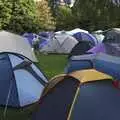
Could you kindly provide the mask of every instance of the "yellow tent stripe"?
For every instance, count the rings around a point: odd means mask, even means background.
[[[76,91],[76,94],[75,95],[70,109],[67,120],[70,120],[74,106],[79,92],[80,90],[80,88],[79,85]]]

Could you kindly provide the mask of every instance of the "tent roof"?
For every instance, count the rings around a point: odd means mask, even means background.
[[[94,69],[90,69],[88,70],[82,70],[73,72],[69,74],[71,76],[79,80],[80,80],[81,84],[82,83],[93,81],[102,80],[108,79],[112,79],[112,77],[104,73],[97,71]]]
[[[12,33],[5,31],[0,31],[0,52],[11,52],[20,54],[25,56],[31,60],[35,62],[37,61],[37,60],[34,53],[33,52],[28,42],[29,41],[24,40],[24,38],[20,36],[13,33]]]
[[[115,88],[112,83],[112,81],[106,80],[104,81],[100,81],[88,83],[85,84],[80,86],[74,106],[72,110],[71,119],[74,120],[80,120],[78,119],[87,120],[119,120],[120,116],[119,112],[120,110],[120,90]]]
[[[111,79],[107,78],[109,79],[106,78],[103,80],[92,81],[92,80],[86,83],[86,81],[84,84],[80,84],[79,80],[76,79],[76,77],[73,77],[69,75],[60,75],[62,76],[57,76],[53,81],[60,81],[55,83],[58,83],[50,89],[53,89],[48,92],[40,101],[40,104],[38,110],[33,114],[32,118],[33,120],[37,120],[42,119],[42,120],[51,119],[63,120],[64,119],[71,120],[71,118],[74,118],[74,120],[79,120],[80,118],[83,120],[87,120],[91,119],[96,120],[97,116],[103,115],[104,120],[106,120],[106,118],[110,118],[110,116],[109,112],[113,112],[112,109],[114,109],[114,118],[116,114],[116,116],[119,116],[119,107],[117,107],[117,111],[114,107],[115,104],[116,107],[119,102],[119,100],[116,100],[119,95],[118,92],[120,90],[115,90],[117,89],[113,87],[111,83],[112,83]],[[87,70],[93,72],[97,73],[97,71],[91,70]],[[83,79],[88,75],[84,74],[83,74]],[[109,106],[107,107],[106,108],[106,104],[111,106],[111,110]],[[75,76],[79,76],[79,72],[76,72],[77,75]],[[102,110],[102,108],[104,109],[105,107],[105,110]],[[111,98],[110,102],[109,99],[110,98]],[[114,101],[116,102],[118,103],[114,103]],[[53,107],[54,105],[54,109],[52,109]],[[109,98],[107,97],[108,94]],[[114,105],[112,105],[113,102]],[[87,117],[88,115],[89,117],[89,118]],[[96,117],[95,118],[95,119],[92,118]],[[95,115],[93,114],[96,113]],[[81,116],[83,115],[84,117]],[[89,113],[90,111],[90,115]]]
[[[79,32],[90,33],[88,31],[78,28],[72,30],[70,31],[65,32],[70,35],[72,35]]]

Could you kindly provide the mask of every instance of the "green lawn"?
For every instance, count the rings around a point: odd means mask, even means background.
[[[67,60],[67,55],[54,55],[52,54],[48,55],[44,55],[40,54],[38,57],[38,61],[39,61],[38,65],[40,68],[45,74],[49,79],[54,76],[60,74],[64,72],[64,68],[66,64]]]
[[[64,68],[66,64],[67,60],[67,55],[43,55],[41,54],[36,57],[38,57],[38,61],[39,61],[37,64],[38,66],[44,73],[47,77],[49,79],[56,75],[60,74],[64,72]],[[3,112],[4,108],[0,108],[0,120],[30,120],[31,114],[34,110],[35,108],[36,110],[36,106],[35,105],[28,108],[18,110],[16,109],[11,109],[11,108],[7,110],[6,118],[1,117],[3,116]]]

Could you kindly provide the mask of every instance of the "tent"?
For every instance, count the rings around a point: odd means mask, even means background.
[[[78,29],[76,29],[69,31],[65,32],[65,33],[74,37],[79,41],[83,40],[87,40],[92,42],[94,46],[96,43],[97,45],[97,39],[91,34],[87,31],[80,29],[76,28]]]
[[[103,32],[105,31],[99,30],[95,31],[91,34],[97,39],[98,43],[102,43],[105,36],[104,37]]]
[[[44,34],[41,35],[41,34],[39,35],[32,33],[24,33],[23,36],[25,39],[26,40],[28,41],[32,48],[33,48],[33,45],[36,40],[39,40],[39,48],[40,48],[46,43],[48,38],[44,37],[46,36]],[[45,36],[41,36],[43,35],[44,35]]]
[[[37,102],[41,96],[45,86],[46,86],[47,82],[48,82],[47,79],[41,71],[36,67],[34,63],[27,58],[19,54],[11,53],[3,52],[5,53],[0,53],[0,105],[3,106],[8,107],[12,107],[19,108],[27,106]]]
[[[90,33],[78,32],[80,33],[76,33],[71,36],[75,37],[78,41],[85,40],[87,40],[92,42],[94,46],[95,45],[99,43],[98,42],[96,38],[91,34]]]
[[[69,61],[65,69],[65,73],[69,73],[77,70],[88,69],[93,68],[104,73],[108,74],[112,76],[116,79],[120,79],[120,73],[119,75],[120,67],[120,57],[116,56],[114,56],[104,53],[101,53],[97,54],[89,54],[78,56],[74,56],[70,58],[72,59],[69,59]]]
[[[78,28],[75,28],[75,29],[68,31],[67,30],[67,34],[72,35],[80,32],[89,33],[88,31]]]
[[[93,47],[92,43],[89,41],[79,41],[73,48],[70,53],[68,58],[70,58],[72,56],[80,55],[84,54]]]
[[[105,74],[92,69],[92,70],[77,71],[71,74],[60,77],[62,76],[60,76],[52,80],[52,86],[54,82],[54,86],[51,87],[51,86],[50,82],[47,87],[47,91],[44,95],[40,101],[38,108],[34,114],[33,112],[32,120],[41,120],[39,119],[45,120],[49,120],[47,119],[54,120],[104,120],[119,120],[120,116],[119,112],[120,108],[120,97],[119,93],[120,93],[119,89],[115,88],[112,83],[112,79],[111,76]]]
[[[100,44],[99,44],[87,51],[86,53],[91,53],[95,54],[100,53],[105,53],[113,56],[117,56],[120,57],[120,44],[118,43],[102,43]]]
[[[53,53],[63,53],[67,54],[70,53],[70,52],[72,49],[78,42],[76,39],[71,36],[64,34],[57,34],[53,37],[54,38],[50,40],[46,43],[47,44],[43,46],[40,50],[40,52]]]
[[[120,43],[120,28],[111,28],[113,29],[106,31],[108,32],[103,33],[105,34],[105,38],[103,40],[104,43]]]
[[[18,35],[5,31],[0,31],[0,43],[1,41],[0,48],[0,52],[11,52],[21,54],[27,57],[31,60],[35,62],[37,61],[37,60],[34,53],[33,52],[28,42],[29,41],[25,41],[24,38]]]

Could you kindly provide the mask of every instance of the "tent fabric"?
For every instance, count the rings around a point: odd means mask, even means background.
[[[84,84],[80,86],[80,89],[76,102],[72,111],[71,119],[69,120],[80,120],[78,119],[85,120],[119,120],[120,118],[120,113],[119,115],[120,107],[120,103],[119,105],[120,97],[120,93],[119,89],[117,89],[113,86],[112,81],[106,80],[104,81],[100,81],[88,83]]]
[[[118,28],[114,28],[110,30],[109,30],[105,33],[105,37],[103,41],[105,43],[120,43],[120,29]]]
[[[0,48],[0,52],[11,52],[20,54],[24,56],[25,56],[31,60],[35,62],[37,61],[37,57],[36,59],[35,55],[32,50],[28,42],[29,41],[25,41],[24,38],[18,35],[5,31],[0,31],[0,42],[1,40]]]
[[[86,70],[82,70],[78,71],[80,70],[67,74],[61,74],[56,76],[51,79],[49,83],[44,90],[44,94],[42,95],[44,95],[57,84],[63,80],[67,78],[65,77],[72,77],[76,79],[81,83],[83,83],[93,81],[101,80],[108,79],[112,79],[112,77],[108,75],[101,72],[97,71],[94,69],[90,69]]]
[[[49,42],[45,45],[43,45],[45,46],[41,48],[43,49],[40,49],[40,52],[55,53],[66,53],[66,54],[70,53],[71,50],[78,42],[76,39],[71,36],[64,34],[58,34],[54,36],[52,40],[48,41]]]
[[[24,106],[32,104],[38,101],[42,95],[44,89],[48,81],[47,80],[47,79],[41,71],[30,61],[25,57],[17,54],[11,53],[7,53],[7,52],[5,53],[0,53],[0,76],[1,74],[0,81],[0,89],[1,93],[0,98],[0,105],[6,106],[6,104],[10,107],[24,107]],[[15,66],[18,66],[25,61],[26,61],[26,58],[28,62],[29,61],[30,64],[27,64],[27,66],[17,67]],[[32,71],[27,70],[26,71],[27,67],[31,68],[31,70],[35,73],[33,74],[30,72]],[[39,77],[34,76],[34,74],[38,75]],[[46,84],[41,84],[43,82]],[[37,74],[40,73],[42,74]],[[33,69],[34,68],[36,69]]]
[[[40,101],[39,107],[40,106],[37,111],[37,112],[34,113],[32,117],[33,120],[40,120],[38,119],[46,120],[50,119],[51,120],[66,120],[68,116],[70,108],[78,87],[79,83],[78,81],[71,77],[67,77],[65,78],[67,79],[63,80],[53,88],[52,87],[52,91],[51,89],[48,94],[43,97]]]
[[[69,61],[66,66],[64,70],[65,73],[69,73],[74,71],[86,69],[92,69],[93,68],[93,64],[92,61],[88,60],[69,60]]]
[[[100,53],[104,53],[114,56],[120,56],[120,44],[118,43],[103,43],[99,44],[87,51],[86,53],[91,53],[95,54]]]
[[[68,58],[73,57],[71,56],[82,55],[84,54],[93,47],[90,41],[79,41],[73,48],[70,53]]]
[[[47,120],[47,119],[54,120],[79,120],[79,119],[83,120],[87,120],[91,119],[96,120],[99,115],[99,120],[102,118],[105,120],[111,116],[113,112],[116,117],[114,115],[115,118],[119,118],[119,106],[117,106],[120,97],[119,96],[119,90],[112,85],[112,78],[106,75],[104,76],[104,74],[94,70],[88,70],[87,72],[89,71],[99,75],[100,77],[97,78],[102,78],[101,80],[99,79],[89,81],[86,77],[87,82],[82,83],[79,81],[84,81],[84,77],[88,76],[87,75],[81,71],[77,72],[76,71],[76,75],[71,74],[67,75],[66,76],[62,75],[63,78],[61,80],[61,76],[56,77],[54,80],[55,83],[58,83],[50,89],[49,90],[46,95],[41,98],[40,101],[38,108],[33,114],[32,117],[33,120],[40,120],[38,119]],[[83,77],[78,77],[78,75],[83,73]],[[102,77],[103,75],[104,77],[104,81]],[[55,82],[55,81],[59,81],[60,82]],[[113,102],[118,102],[116,103]]]
[[[79,56],[75,56],[70,59],[68,63],[66,68],[65,69],[65,73],[74,72],[72,71],[87,69],[93,68],[97,70],[110,75],[115,78],[119,80],[120,78],[120,73],[119,75],[120,68],[119,70],[120,66],[119,68],[120,62],[120,57],[114,56],[109,55],[104,53],[99,53],[99,54],[83,55]],[[88,61],[86,65],[85,61]]]
[[[71,75],[73,77],[78,79],[78,81],[79,79],[81,83],[83,83],[93,81],[101,80],[108,79],[112,79],[112,77],[108,75],[101,72],[97,71],[94,69],[91,69],[87,70],[82,70],[73,72],[68,75]]]
[[[73,34],[73,38],[74,37],[78,40],[82,40],[85,41],[83,40],[91,41],[93,45],[94,45],[98,44],[97,40],[93,35],[89,33],[80,32],[78,33]]]
[[[67,34],[72,35],[76,33],[82,32],[86,33],[90,33],[88,31],[78,28],[76,28],[70,31],[67,31]]]
[[[43,95],[43,96],[47,94],[50,90],[51,89],[57,84],[63,80],[64,80],[64,78],[68,75],[64,74],[59,74],[61,75],[58,75],[54,77],[49,80],[49,84],[47,84],[44,90]]]
[[[98,31],[94,31],[92,34],[97,40],[99,44],[102,43],[105,37],[103,34],[104,31],[100,30],[96,30]]]

